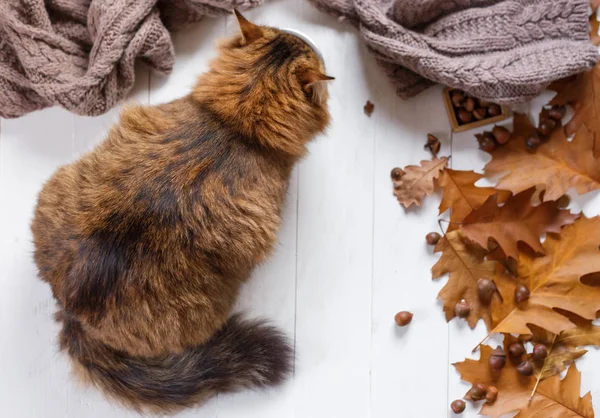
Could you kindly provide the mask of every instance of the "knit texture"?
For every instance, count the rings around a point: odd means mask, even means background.
[[[513,104],[527,101],[541,92],[550,82],[592,68],[598,60],[598,49],[591,44],[589,36],[589,0],[319,0],[308,0],[319,9],[349,21],[358,27],[369,49],[396,85],[398,94],[404,98],[414,96],[436,82],[463,90],[476,97],[500,103]]]
[[[265,0],[0,0],[0,116],[8,118],[17,117],[32,111],[55,105],[59,105],[80,115],[98,115],[107,111],[128,93],[134,82],[134,64],[138,57],[159,73],[170,73],[174,62],[174,50],[169,30],[176,30],[203,17],[229,12],[235,7],[242,10],[261,4]]]

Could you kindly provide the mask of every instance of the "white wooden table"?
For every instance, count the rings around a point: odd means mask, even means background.
[[[285,219],[275,256],[257,271],[243,292],[238,308],[254,316],[270,318],[294,340],[297,354],[294,377],[284,387],[264,392],[251,392],[219,396],[203,407],[182,413],[180,417],[243,418],[361,418],[374,417],[427,418],[450,417],[449,403],[462,396],[469,386],[461,382],[451,363],[463,360],[486,332],[482,323],[473,332],[463,323],[446,323],[436,295],[446,280],[432,282],[429,270],[437,258],[425,243],[425,233],[437,230],[438,195],[427,199],[419,210],[403,210],[393,196],[389,173],[393,167],[414,164],[430,157],[423,148],[426,132],[435,133],[442,141],[442,155],[452,155],[452,168],[482,170],[487,157],[477,149],[472,132],[452,136],[441,98],[441,87],[433,88],[410,101],[400,100],[353,28],[319,12],[302,0],[274,1],[247,14],[250,19],[262,24],[299,29],[310,35],[321,48],[332,76],[330,105],[333,121],[327,133],[310,145],[310,155],[295,169],[285,210]],[[57,167],[74,159],[103,139],[119,110],[94,118],[76,116],[54,107],[14,120],[2,120],[0,127],[0,418],[133,417],[138,415],[107,402],[96,390],[81,387],[69,373],[68,359],[57,352],[56,337],[59,327],[51,320],[55,306],[48,286],[36,278],[29,226],[38,190]],[[215,40],[234,31],[232,17],[205,21],[175,36],[177,59],[173,74],[163,79],[140,68],[132,98],[143,103],[160,103],[185,95],[216,52]],[[583,391],[592,390],[596,407],[600,412],[600,375],[591,373],[600,366],[600,354],[594,348],[578,363],[583,371]],[[592,194],[572,205],[576,209],[583,207],[588,216],[600,213],[599,194]],[[402,309],[414,312],[413,324],[401,330],[394,325],[393,315]],[[364,115],[363,106],[368,98],[376,105],[371,118]],[[476,417],[475,409],[469,406],[463,417]],[[544,102],[542,98],[532,105],[536,110]]]

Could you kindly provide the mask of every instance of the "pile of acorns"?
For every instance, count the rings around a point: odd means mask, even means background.
[[[526,140],[526,146],[529,151],[534,152],[544,142],[548,140],[551,134],[558,125],[558,124],[566,115],[566,106],[553,105],[550,109],[545,110],[541,113],[538,127],[535,132],[530,135]],[[479,144],[480,149],[487,152],[492,152],[500,146],[505,145],[511,138],[511,134],[509,130],[501,126],[495,126],[492,131],[484,131],[483,133],[475,135]]]
[[[481,120],[501,115],[502,111],[500,105],[471,97],[461,90],[454,90],[450,92],[450,97],[457,120],[461,126],[462,125]]]
[[[531,376],[534,371],[533,362],[543,363],[548,354],[548,348],[542,344],[535,344],[531,357],[531,361],[527,359],[521,362],[522,357],[526,352],[524,345],[520,342],[513,342],[508,349],[508,353],[512,361],[519,362],[517,369],[520,374],[524,376]],[[489,403],[495,402],[498,394],[498,389],[492,386],[487,387],[480,382],[472,387],[469,393],[470,398],[475,401],[484,400]],[[486,278],[480,278],[477,282],[477,288],[479,301],[485,305],[489,305],[493,297],[498,291],[497,287],[494,281]],[[507,355],[502,347],[498,347],[492,351],[489,360],[489,365],[492,370],[497,372],[504,368],[506,364]],[[514,297],[517,305],[521,305],[527,302],[530,297],[530,291],[525,285],[519,284],[515,290]],[[463,319],[468,317],[471,312],[471,306],[464,299],[455,304],[455,312],[456,316]],[[451,409],[458,414],[462,413],[465,408],[465,403],[461,400],[455,400],[451,405]],[[441,237],[438,233],[432,232],[426,235],[426,242],[430,245],[434,245],[438,243]]]

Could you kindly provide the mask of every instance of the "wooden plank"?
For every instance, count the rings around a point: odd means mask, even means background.
[[[294,27],[310,35],[325,57],[328,73],[337,79],[330,84],[330,106],[332,122],[327,134],[310,144],[310,155],[301,163],[299,187],[296,339],[295,414],[299,417],[369,417],[369,380],[371,333],[371,297],[373,222],[374,131],[365,118],[362,108],[369,93],[368,82],[370,75],[363,62],[370,59],[355,30],[303,3],[298,15],[301,19]]]
[[[372,340],[371,357],[371,417],[443,417],[447,410],[447,364],[448,328],[436,297],[445,280],[432,282],[430,270],[438,257],[425,242],[425,235],[432,231],[440,232],[437,220],[439,195],[426,197],[421,207],[404,209],[394,196],[390,173],[392,168],[418,164],[422,160],[432,159],[430,152],[424,149],[427,133],[435,134],[443,145],[439,156],[450,156],[451,130],[444,107],[441,87],[433,88],[410,100],[403,100],[397,97],[385,78],[377,76],[379,69],[375,67],[370,78],[373,87],[370,99],[376,104],[372,119],[364,122],[375,126],[376,148],[374,211],[374,247]],[[404,329],[397,327],[394,321],[395,312],[407,310],[414,314],[412,323]]]
[[[3,120],[0,142],[0,259],[0,328],[2,332],[2,343],[0,347],[0,368],[2,375],[0,382],[0,402],[3,417],[53,417],[66,415],[68,369],[65,362],[56,355],[55,338],[59,328],[52,319],[54,302],[48,285],[38,280],[35,266],[32,259],[33,249],[30,224],[38,192],[41,186],[57,167],[71,159],[73,148],[73,115],[64,110],[54,108],[32,113],[17,119]]]

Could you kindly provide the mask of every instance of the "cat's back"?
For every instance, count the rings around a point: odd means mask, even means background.
[[[162,305],[155,295],[163,293],[176,301],[181,283],[192,279],[203,281],[202,292],[222,292],[221,286],[236,286],[255,264],[267,256],[274,244],[290,169],[249,139],[244,138],[205,109],[186,98],[158,107],[133,107],[125,111],[105,142],[73,164],[60,168],[40,192],[32,227],[35,245],[35,259],[43,279],[51,283],[56,298],[71,311],[95,315],[118,301],[123,304],[140,299],[140,289],[146,289],[157,309]],[[204,300],[187,295],[181,295],[181,300]],[[233,276],[224,284],[215,278]]]

